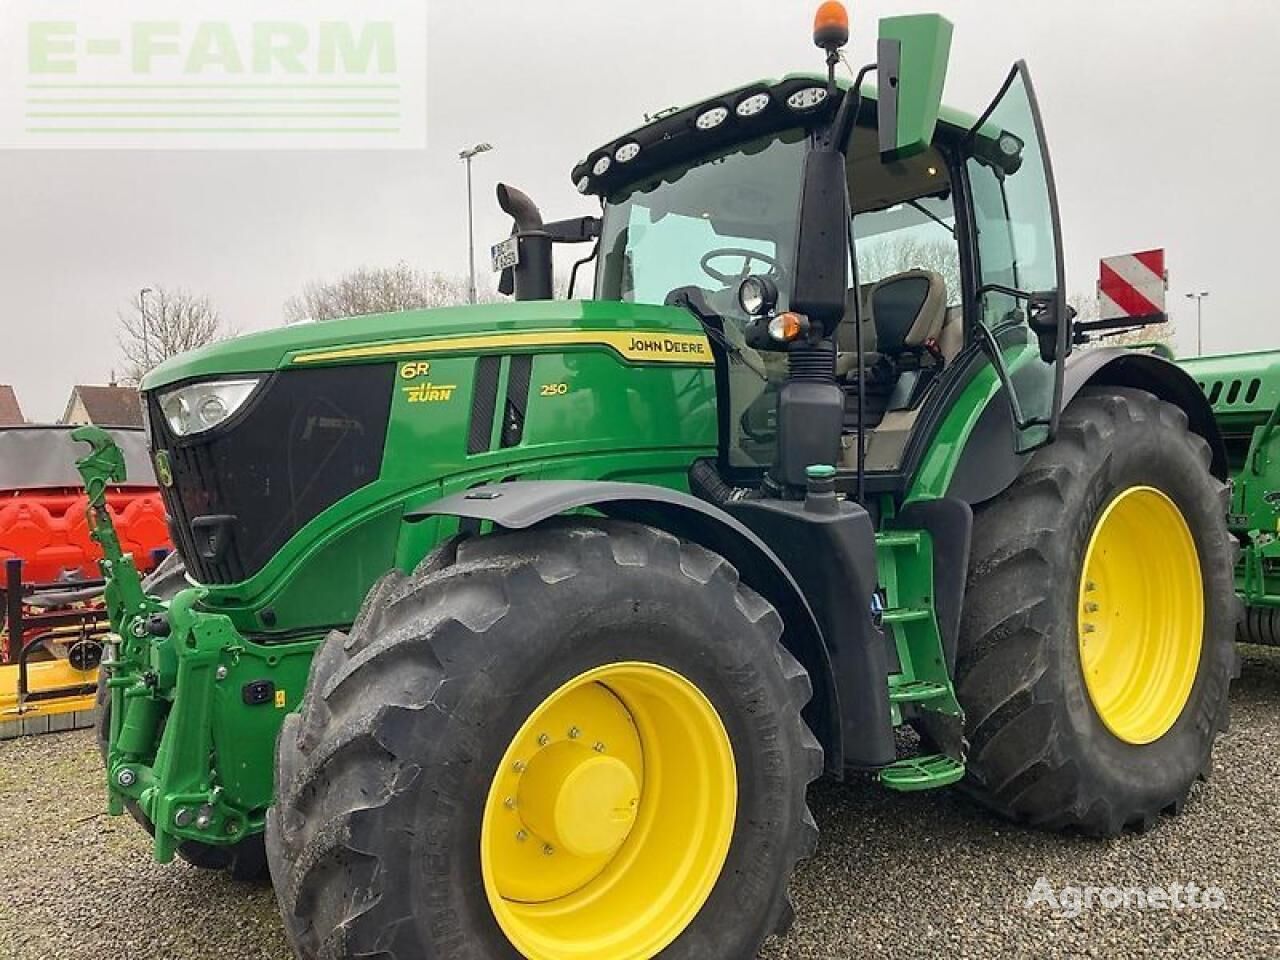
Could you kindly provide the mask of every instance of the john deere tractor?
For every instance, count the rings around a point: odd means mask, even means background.
[[[877,62],[847,83],[835,76],[849,28],[840,4],[827,3],[815,23],[828,71],[755,82],[665,114],[593,151],[571,173],[579,190],[601,200],[602,216],[547,222],[526,195],[500,188],[515,231],[494,253],[513,303],[359,318],[250,335],[169,361],[143,382],[152,448],[188,587],[143,589],[128,557],[108,546],[109,599],[119,638],[107,659],[106,761],[113,809],[130,810],[154,833],[155,853],[253,874],[265,848],[289,937],[300,958],[746,958],[791,919],[787,880],[817,839],[805,792],[814,777],[867,777],[900,792],[959,784],[997,813],[1031,825],[1105,835],[1146,827],[1183,805],[1225,721],[1240,607],[1231,587],[1234,541],[1226,528],[1229,460],[1207,399],[1183,370],[1150,354],[1100,348],[1072,356],[1053,177],[1028,70],[1019,62],[980,117],[939,107],[952,28],[934,14],[882,20]],[[594,243],[595,299],[551,301],[553,248]],[[104,438],[88,430],[90,490],[119,469]],[[899,755],[903,725],[916,730],[919,752]]]

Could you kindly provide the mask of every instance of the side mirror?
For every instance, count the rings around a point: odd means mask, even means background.
[[[793,288],[789,309],[806,316],[823,337],[832,335],[843,316],[848,284],[847,270],[848,215],[845,156],[834,149],[809,151],[805,164]]]
[[[881,19],[877,56],[879,149],[884,160],[904,159],[922,151],[930,145],[937,122],[948,63],[953,27],[948,20],[937,14],[918,14]]]
[[[1076,311],[1066,303],[1057,291],[1031,293],[1028,303],[1028,325],[1038,338],[1041,358],[1046,364],[1055,363],[1060,356],[1065,356],[1070,347],[1070,334]]]

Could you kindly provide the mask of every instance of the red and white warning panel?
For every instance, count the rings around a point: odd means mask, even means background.
[[[1165,320],[1167,281],[1164,249],[1157,249],[1102,259],[1100,264],[1099,297],[1099,315],[1101,320],[1135,319],[1153,323]]]

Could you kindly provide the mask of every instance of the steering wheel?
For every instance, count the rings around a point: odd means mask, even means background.
[[[757,261],[768,266],[771,274],[776,275],[781,272],[780,265],[775,258],[759,251],[742,248],[727,247],[712,250],[703,255],[700,261],[700,267],[707,275],[718,282],[727,286],[749,275],[752,263]],[[721,272],[710,266],[710,261],[721,257],[738,257],[742,259],[741,271],[735,275]]]

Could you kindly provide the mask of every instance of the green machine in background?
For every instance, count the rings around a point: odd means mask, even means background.
[[[155,834],[155,856],[271,877],[299,957],[747,958],[791,919],[787,880],[816,840],[805,789],[817,775],[873,778],[890,790],[922,790],[957,783],[999,814],[1040,827],[1112,835],[1180,809],[1225,722],[1238,614],[1225,512],[1229,459],[1206,397],[1180,368],[1146,352],[1071,349],[1056,196],[1041,119],[1025,64],[1018,64],[981,117],[939,107],[952,27],[934,14],[884,21],[876,61],[848,85],[835,79],[849,24],[839,3],[823,4],[814,28],[829,71],[751,83],[663,115],[591,152],[571,173],[580,192],[600,198],[603,215],[549,223],[519,190],[498,190],[516,229],[494,253],[513,303],[350,319],[247,336],[168,361],[143,381],[143,404],[179,556],[143,589],[97,510],[116,639],[105,662],[103,745],[113,812],[128,810]],[[595,300],[551,301],[552,249],[564,243],[595,244]],[[86,433],[96,452],[83,465],[91,491],[115,467],[101,435]],[[900,756],[901,726],[915,729],[920,747]],[[928,267],[916,259],[924,245],[944,255]]]
[[[1242,547],[1236,571],[1236,586],[1247,607],[1240,637],[1247,642],[1280,646],[1280,350],[1186,359],[1180,365],[1197,380],[1212,406],[1225,443],[1232,473],[1232,495],[1228,525]]]

